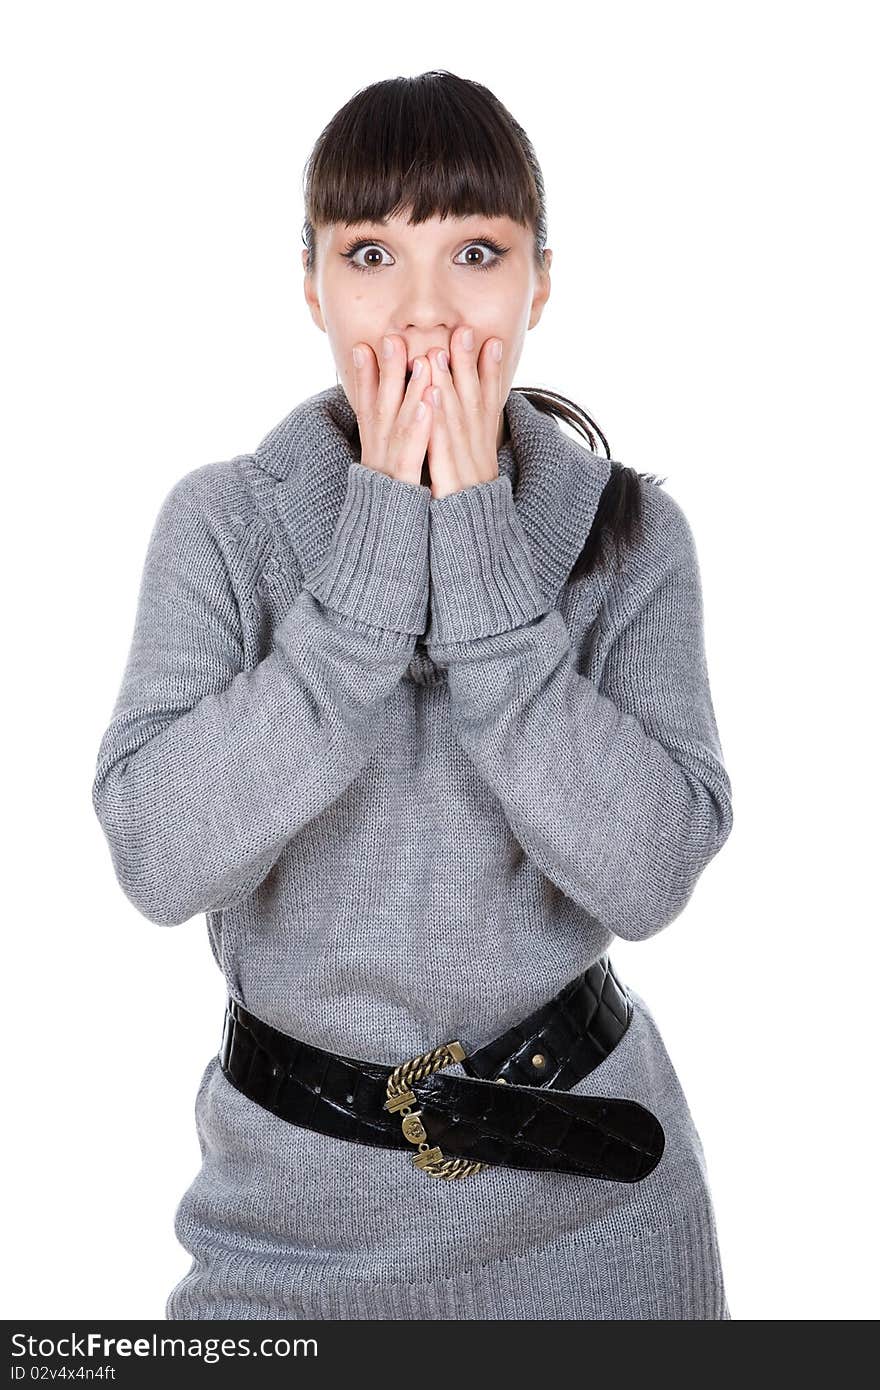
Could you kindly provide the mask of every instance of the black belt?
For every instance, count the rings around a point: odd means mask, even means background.
[[[443,1044],[398,1066],[349,1058],[291,1037],[247,1011],[237,999],[228,999],[219,1059],[226,1078],[241,1092],[283,1120],[332,1137],[390,1149],[418,1150],[412,1162],[431,1176],[464,1177],[492,1164],[532,1170],[553,1170],[627,1182],[637,1182],[654,1170],[664,1150],[665,1135],[659,1120],[641,1104],[627,1099],[568,1094],[568,1090],[598,1065],[622,1038],[632,1018],[633,1003],[605,955],[527,1018],[468,1056],[458,1041]],[[441,1071],[459,1061],[468,1077]]]

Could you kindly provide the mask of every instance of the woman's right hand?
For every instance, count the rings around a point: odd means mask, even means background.
[[[353,347],[363,355],[361,365],[353,358],[355,394],[362,464],[404,481],[419,485],[431,431],[432,409],[429,400],[422,400],[432,382],[430,362],[426,356],[414,358],[412,378],[406,383],[407,361],[405,343],[399,335],[387,335],[394,349],[390,358],[378,357],[368,343],[360,342]]]

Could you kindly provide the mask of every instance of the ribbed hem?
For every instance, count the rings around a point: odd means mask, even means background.
[[[321,561],[303,577],[303,586],[327,606],[365,624],[412,635],[423,634],[427,626],[429,575],[428,543],[430,488],[400,480],[355,461],[349,465],[347,488],[330,545]]]
[[[379,1285],[371,1278],[346,1281],[330,1263],[313,1260],[287,1266],[268,1259],[223,1255],[210,1262],[199,1258],[167,1298],[167,1320],[207,1319],[322,1320],[370,1319],[463,1320],[511,1319],[534,1320],[729,1320],[713,1213],[707,1205],[697,1205],[667,1227],[611,1242],[597,1242],[581,1231],[525,1255],[465,1270],[443,1280]]]
[[[516,628],[548,611],[537,580],[527,540],[515,508],[510,477],[503,475],[430,501],[431,631],[429,645],[466,641]]]

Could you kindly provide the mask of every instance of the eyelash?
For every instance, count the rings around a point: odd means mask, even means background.
[[[354,256],[359,250],[367,247],[385,250],[379,242],[361,239],[350,242],[340,254],[349,261],[351,268],[360,273],[375,273],[387,267],[383,265],[377,266],[364,266],[359,264],[354,260]],[[462,250],[466,250],[475,245],[486,246],[494,253],[494,259],[487,264],[473,265],[465,267],[479,271],[487,272],[498,266],[510,248],[501,246],[491,238],[481,238],[467,244]]]

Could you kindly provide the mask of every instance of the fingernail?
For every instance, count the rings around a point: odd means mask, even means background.
[[[391,358],[394,350],[394,346],[390,338],[386,337],[383,337],[382,342],[382,350],[383,358],[387,360]]]
[[[435,405],[440,406],[442,398],[441,392],[439,388],[433,386],[432,391],[432,399]]]
[[[448,356],[444,349],[438,353],[438,357],[437,359],[439,367],[444,371],[448,370]]]
[[[472,328],[467,328],[462,333],[461,337],[462,345],[469,350],[473,348],[474,344],[474,336]]]
[[[414,378],[419,378],[423,370],[423,363],[421,359],[416,359],[413,365],[412,374]]]
[[[356,368],[360,368],[363,364],[363,351],[357,347],[353,347],[353,360]]]
[[[496,362],[500,362],[502,360],[503,350],[503,344],[501,340],[496,340],[493,344],[492,349],[493,355]]]

